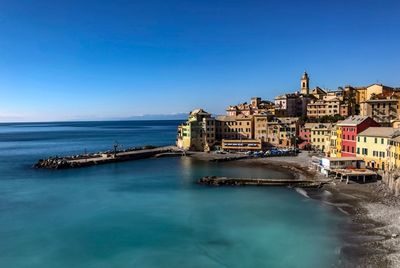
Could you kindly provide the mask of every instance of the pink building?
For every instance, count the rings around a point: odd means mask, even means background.
[[[306,123],[300,127],[299,132],[299,137],[301,141],[299,142],[298,147],[301,149],[306,149],[311,147],[311,130],[316,123]]]

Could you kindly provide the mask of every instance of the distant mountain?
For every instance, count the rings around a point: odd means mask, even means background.
[[[183,113],[178,113],[176,114],[150,114],[144,115],[132,116],[125,118],[128,120],[183,120],[187,119],[188,115],[189,114]]]

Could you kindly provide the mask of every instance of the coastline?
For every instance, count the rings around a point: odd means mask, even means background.
[[[344,214],[349,220],[349,225],[343,229],[342,239],[344,243],[340,251],[339,264],[340,267],[400,267],[400,199],[391,194],[383,182],[380,181],[362,184],[351,182],[347,184],[338,180],[324,185],[321,189],[306,189],[297,192],[319,201],[326,205],[335,207],[339,212]],[[297,156],[289,156],[265,158],[254,158],[235,160],[238,164],[249,165],[268,165],[268,167],[285,173],[291,176],[295,179],[312,179],[325,178],[310,169],[310,157],[307,152],[303,152]],[[222,158],[220,155],[213,155],[201,153],[197,153],[191,156],[197,159],[205,161],[211,161],[211,159]],[[234,155],[228,155],[228,157],[234,157]]]

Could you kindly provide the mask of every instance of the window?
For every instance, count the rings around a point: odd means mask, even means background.
[[[374,141],[375,145],[377,142],[377,138],[375,138]]]
[[[365,136],[364,138],[364,142],[367,142],[367,138]]]
[[[360,149],[361,148],[357,147],[357,154],[360,154]]]
[[[384,140],[385,139],[381,138],[381,144],[384,144]]]

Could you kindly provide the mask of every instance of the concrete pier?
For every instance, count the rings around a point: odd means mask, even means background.
[[[252,178],[232,178],[212,176],[207,176],[202,178],[197,182],[200,184],[214,186],[284,186],[306,188],[319,188],[324,184],[329,182],[327,181],[305,180],[283,179],[268,179],[262,178],[264,179]]]
[[[183,155],[184,153],[175,146],[166,146],[164,147],[144,147],[128,149],[123,151],[114,151],[101,152],[85,155],[81,155],[61,157],[51,157],[47,159],[42,159],[37,162],[34,166],[35,168],[56,169],[76,168],[111,163],[135,160],[153,157],[155,156],[160,157],[164,154],[167,154],[167,156],[176,155]]]

